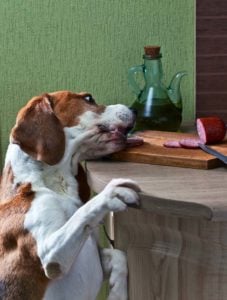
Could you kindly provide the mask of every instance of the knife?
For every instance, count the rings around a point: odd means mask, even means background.
[[[206,145],[200,143],[198,144],[201,149],[209,154],[213,155],[214,156],[226,164],[227,164],[227,156],[226,156],[223,154],[211,148]]]

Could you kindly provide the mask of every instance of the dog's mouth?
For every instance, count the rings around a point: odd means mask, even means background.
[[[98,123],[95,127],[93,132],[95,132],[89,141],[85,143],[88,148],[84,148],[80,158],[81,160],[90,159],[94,159],[108,155],[122,150],[129,147],[133,147],[138,146],[143,144],[143,138],[135,136],[130,134],[132,127],[128,126],[103,124]]]
[[[107,136],[107,141],[109,142],[113,142],[117,144],[124,144],[126,148],[127,147],[131,147],[138,146],[142,144],[143,144],[143,139],[140,137],[133,135],[130,134],[131,129],[132,131],[133,126],[125,126],[127,127],[121,126],[117,126],[102,124],[98,124],[97,126],[99,130],[100,133],[103,134]]]

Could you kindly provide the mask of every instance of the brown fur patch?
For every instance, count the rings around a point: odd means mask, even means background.
[[[90,96],[90,94],[86,93],[74,93],[67,91],[62,91],[58,92],[52,93],[50,95],[52,99],[53,107],[54,112],[61,122],[63,127],[65,126],[69,127],[77,125],[79,121],[79,117],[85,112],[88,111],[92,111],[96,113],[101,113],[105,110],[105,106],[101,105],[97,105],[94,100],[94,102],[89,102],[85,100],[86,96]]]
[[[0,299],[9,300],[15,299],[19,300],[30,299],[35,300],[42,299],[49,280],[45,275],[40,261],[37,255],[36,243],[30,233],[25,230],[23,226],[26,213],[30,207],[34,197],[34,193],[31,188],[31,184],[23,184],[18,189],[16,196],[13,197],[11,201],[0,205],[0,293],[2,294]]]
[[[65,138],[62,125],[52,110],[47,94],[42,96],[33,98],[26,106],[22,108],[18,114],[16,124],[12,130],[11,135],[12,141],[20,146],[21,149],[35,159],[46,162],[48,164],[53,165],[59,162],[64,154],[65,146]]]

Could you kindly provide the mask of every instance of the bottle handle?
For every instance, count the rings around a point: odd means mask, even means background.
[[[128,80],[129,84],[133,91],[138,97],[139,93],[140,95],[142,91],[135,79],[135,74],[139,72],[145,73],[144,72],[144,67],[143,65],[139,65],[137,66],[131,67],[128,71]]]

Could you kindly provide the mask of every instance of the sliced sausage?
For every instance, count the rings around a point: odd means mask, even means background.
[[[218,117],[205,117],[203,118],[198,118],[196,121],[197,130],[200,140],[205,144],[212,144],[220,142],[224,139],[226,132],[226,126],[223,120]]]
[[[198,138],[187,138],[179,140],[169,140],[165,141],[163,145],[166,147],[173,148],[182,148],[195,149],[199,148],[199,143],[206,144],[214,144],[220,142],[225,138],[226,132],[226,126],[224,122],[221,118],[217,117],[206,117],[202,118],[197,118],[196,123],[197,128]]]
[[[168,140],[164,142],[163,145],[168,148],[181,148],[181,146],[179,140]]]
[[[198,138],[185,138],[187,139],[183,139],[179,141],[179,145],[180,144],[182,148],[192,149],[196,149],[199,148],[199,143],[203,142]]]

